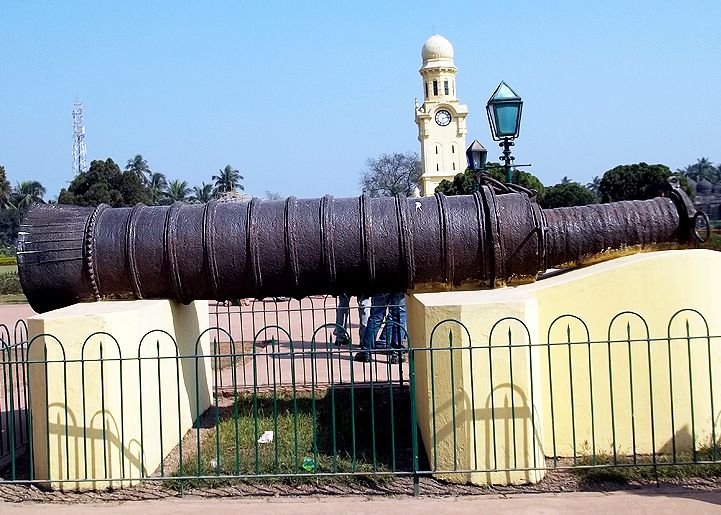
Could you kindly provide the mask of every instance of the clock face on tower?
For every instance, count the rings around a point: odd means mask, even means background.
[[[450,112],[446,110],[438,110],[435,116],[435,120],[438,125],[442,126],[446,126],[450,123],[452,118]]]

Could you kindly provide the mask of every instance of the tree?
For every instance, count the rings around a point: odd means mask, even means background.
[[[697,162],[682,169],[677,170],[687,177],[692,179],[696,182],[699,182],[705,179],[713,183],[717,182],[721,176],[721,167],[715,167],[709,159],[705,157],[701,157]]]
[[[192,200],[196,202],[202,203],[206,203],[210,201],[213,197],[213,185],[204,182],[199,186],[195,186],[193,189],[193,195]]]
[[[7,178],[4,166],[0,165],[0,207],[6,208],[8,207],[12,207],[11,200],[12,191],[12,187],[10,182]]]
[[[3,247],[10,247],[15,245],[19,229],[20,222],[24,214],[24,210],[20,209],[2,209],[0,212],[0,245]]]
[[[214,181],[214,193],[217,195],[228,192],[234,191],[237,189],[244,190],[244,187],[240,181],[245,179],[244,178],[237,169],[232,168],[231,164],[227,164],[224,169],[220,169],[218,175],[213,175],[212,178]]]
[[[279,200],[284,198],[281,194],[272,191],[266,190],[265,193],[265,199],[270,200]]]
[[[148,176],[151,176],[152,173],[146,160],[140,154],[136,154],[133,158],[128,160],[126,165],[125,170],[133,173],[144,183],[148,183]]]
[[[88,170],[77,175],[67,189],[63,188],[58,196],[58,204],[72,204],[84,206],[96,206],[104,202],[114,207],[121,207],[132,206],[138,203],[151,203],[150,193],[136,173],[129,171],[122,172],[118,166],[112,159],[92,161]]]
[[[0,165],[0,205],[2,208],[0,211],[0,245],[3,247],[10,247],[14,246],[17,239],[20,221],[24,213],[23,209],[17,209],[13,202],[12,194],[13,190],[9,180],[7,178],[4,166]]]
[[[479,190],[479,184],[474,171],[470,169],[466,169],[464,172],[456,174],[453,180],[451,181],[445,179],[436,187],[435,191],[447,195],[469,195]]]
[[[617,166],[604,174],[599,185],[601,202],[612,202],[624,200],[641,200],[650,199],[661,195],[671,189],[667,179],[673,175],[679,177],[682,189],[688,194],[692,195],[685,177],[681,174],[672,172],[667,166],[660,164],[651,165],[642,162],[637,164]]]
[[[156,205],[162,203],[166,197],[166,191],[168,187],[166,176],[160,172],[152,172],[148,184],[148,191],[151,203]]]
[[[404,153],[382,154],[376,158],[369,158],[366,162],[366,168],[361,175],[360,184],[363,192],[375,197],[382,196],[393,196],[399,194],[410,196],[419,185],[420,178],[422,174],[420,158],[417,153],[406,152]]]
[[[476,174],[472,169],[467,169],[463,173],[459,173],[454,177],[453,181],[443,180],[435,190],[448,195],[471,194],[478,190],[478,182],[476,178]],[[515,169],[514,172],[514,183],[525,188],[537,191],[539,201],[544,197],[545,188],[539,179],[530,173]],[[487,171],[490,176],[498,182],[505,183],[506,178],[505,169],[499,164],[490,162],[487,166]]]
[[[181,201],[188,201],[188,196],[191,190],[186,181],[180,181],[179,179],[175,179],[168,184],[167,193],[167,197],[170,202]]]
[[[596,203],[598,199],[595,193],[588,188],[576,182],[570,181],[566,182],[562,181],[561,183],[546,188],[544,196],[541,202],[541,206],[545,209],[551,208],[575,206],[579,206]]]
[[[598,196],[599,194],[599,188],[601,180],[601,178],[597,176],[594,176],[591,182],[587,183],[586,187]]]
[[[19,209],[27,208],[33,203],[45,203],[43,197],[46,192],[46,190],[39,181],[32,180],[20,182],[12,194],[12,203]]]

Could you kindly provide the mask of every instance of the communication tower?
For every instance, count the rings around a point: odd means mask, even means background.
[[[86,170],[86,154],[85,131],[83,120],[83,105],[77,98],[74,104],[72,116],[73,116],[73,172],[75,176]]]

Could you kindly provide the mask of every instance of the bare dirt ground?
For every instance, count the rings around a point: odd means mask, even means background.
[[[28,484],[0,484],[0,501],[12,503],[25,502],[60,503],[106,503],[173,498],[187,496],[198,498],[236,498],[323,497],[352,496],[376,497],[383,496],[413,496],[414,490],[413,477],[397,477],[385,484],[357,481],[350,483],[320,479],[316,482],[296,483],[275,479],[238,480],[227,486],[208,488],[186,488],[181,492],[158,478],[148,480],[136,486],[112,491],[86,492],[70,492],[48,491]],[[602,482],[587,484],[571,471],[549,470],[544,479],[537,484],[509,486],[481,486],[448,483],[429,477],[420,477],[419,494],[426,497],[491,496],[507,496],[521,494],[555,494],[573,492],[649,491],[660,494],[668,491],[690,493],[721,492],[721,479],[712,477],[659,481],[633,481],[623,484],[612,482]],[[185,443],[192,448],[194,439]],[[173,461],[166,461],[169,467]]]

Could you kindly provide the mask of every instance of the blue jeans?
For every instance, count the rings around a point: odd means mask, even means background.
[[[335,326],[333,332],[334,336],[343,338],[344,337],[350,338],[350,332],[348,331],[350,323],[350,309],[349,304],[351,295],[346,294],[342,294],[338,296]],[[359,341],[362,340],[366,328],[369,315],[370,298],[360,295],[356,296],[358,305],[360,326],[359,329]]]
[[[370,350],[374,348],[380,348],[401,349],[405,338],[406,316],[405,293],[392,293],[390,294],[377,294],[372,297],[370,314],[367,327],[361,341],[361,347],[365,350]],[[386,322],[382,338],[382,342],[376,345],[376,338],[385,318]]]

